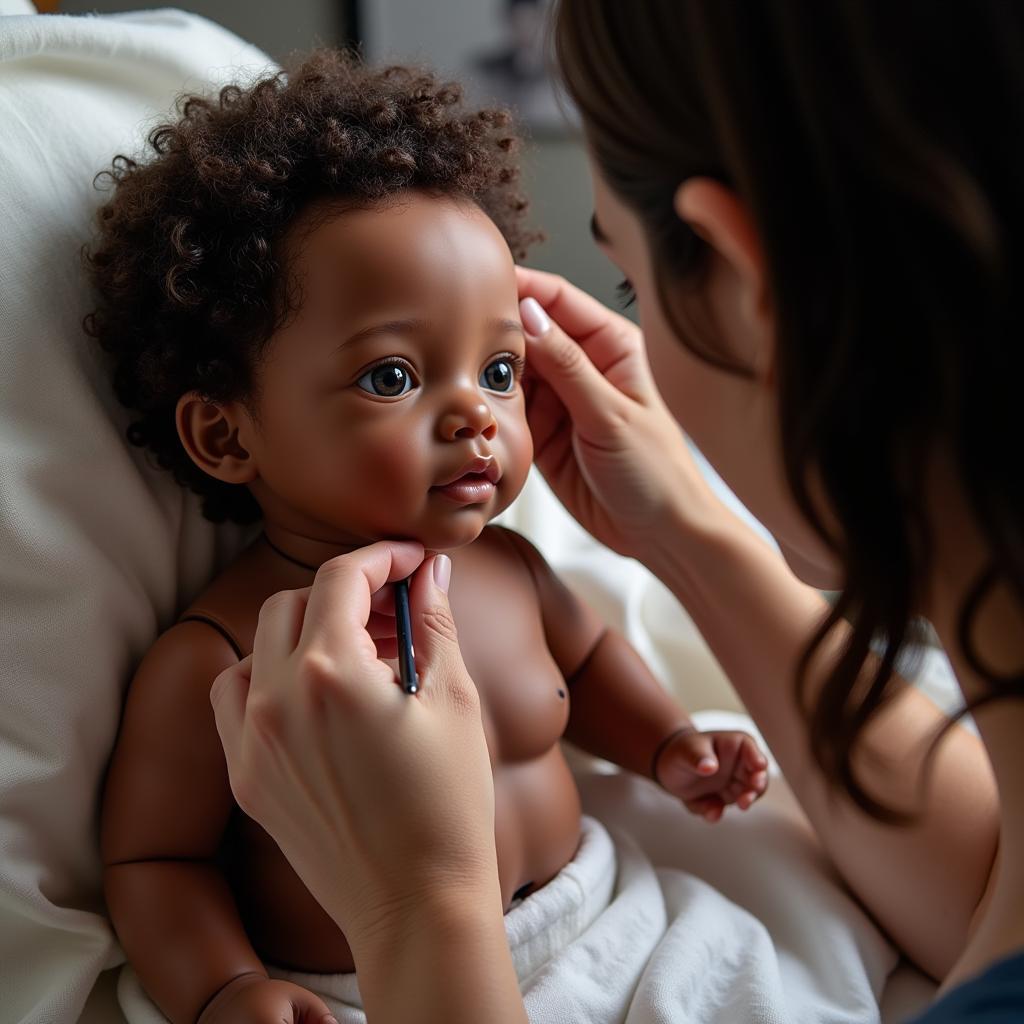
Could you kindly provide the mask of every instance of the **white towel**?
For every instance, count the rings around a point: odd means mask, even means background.
[[[504,921],[528,1016],[532,1024],[869,1024],[880,1020],[879,997],[897,958],[892,947],[840,885],[800,818],[784,783],[739,821],[710,826],[690,815],[653,784],[628,774],[590,774],[580,779],[588,810],[617,825],[610,830],[593,817],[585,816],[578,855],[549,884],[514,907]],[[271,977],[286,979],[320,995],[341,1024],[366,1024],[355,974],[315,974],[268,967]],[[122,969],[117,995],[129,1024],[165,1024],[165,1018],[146,997],[131,967]]]

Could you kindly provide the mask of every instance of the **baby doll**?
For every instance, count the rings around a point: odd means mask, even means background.
[[[209,699],[212,679],[251,650],[260,606],[278,590],[308,586],[322,561],[381,538],[414,538],[453,557],[451,600],[466,665],[478,688],[494,774],[499,871],[505,907],[547,883],[573,858],[580,838],[580,799],[558,743],[563,736],[660,784],[713,821],[728,802],[748,806],[765,787],[765,762],[750,738],[738,733],[698,733],[618,633],[606,627],[557,579],[534,548],[514,532],[487,525],[521,490],[533,457],[521,383],[524,354],[513,261],[531,239],[520,224],[526,204],[515,191],[514,142],[504,113],[463,109],[457,89],[411,69],[370,70],[348,56],[317,53],[293,74],[184,103],[181,120],[152,132],[155,157],[143,165],[118,157],[114,165],[115,194],[100,213],[101,236],[89,259],[100,302],[86,327],[113,357],[118,398],[140,415],[128,435],[200,495],[208,519],[263,523],[263,531],[152,646],[133,679],[105,787],[101,837],[109,911],[126,953],[152,999],[174,1023],[319,1019],[328,1008],[297,985],[267,977],[265,963],[322,973],[354,970],[344,935],[302,885],[272,839],[234,805]]]

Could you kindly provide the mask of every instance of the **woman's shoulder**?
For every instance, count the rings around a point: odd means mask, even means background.
[[[980,975],[951,991],[909,1024],[1021,1024],[1024,1020],[1024,949],[1017,953],[999,961]]]

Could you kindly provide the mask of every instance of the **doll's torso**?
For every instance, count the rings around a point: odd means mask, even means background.
[[[494,775],[496,844],[503,901],[507,909],[518,890],[544,885],[574,856],[579,840],[580,808],[577,790],[558,743],[568,722],[569,696],[563,676],[548,650],[535,586],[530,571],[503,530],[487,528],[476,542],[451,553],[453,565],[450,599],[464,660],[478,690]],[[297,969],[324,973],[353,970],[350,950],[340,931],[302,884],[272,839],[252,820],[235,807],[224,838],[220,858],[249,937],[262,960]],[[287,562],[260,538],[237,558],[182,615],[206,614],[228,629],[245,655],[251,651],[259,609],[266,598],[280,590],[309,586],[314,573]],[[415,870],[417,850],[409,849],[409,870]]]

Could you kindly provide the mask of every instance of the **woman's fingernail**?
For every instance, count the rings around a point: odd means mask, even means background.
[[[708,757],[702,757],[697,764],[698,773],[706,775],[713,774],[717,769],[718,766],[716,761],[712,758]]]
[[[549,318],[535,298],[528,297],[520,301],[520,311],[524,326],[528,334],[538,338],[547,333],[551,326]]]
[[[449,587],[451,572],[451,562],[450,557],[445,554],[439,554],[435,556],[433,564],[433,576],[435,584],[442,592],[447,593]]]

